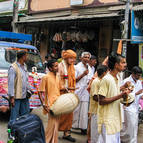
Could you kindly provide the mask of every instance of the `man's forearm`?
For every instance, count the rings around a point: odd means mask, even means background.
[[[10,97],[14,97],[14,88],[15,90],[14,86],[16,74],[13,68],[11,68],[8,73],[8,94]]]
[[[139,95],[143,93],[143,90],[142,89],[138,91],[134,94],[136,95]]]
[[[80,75],[80,76],[76,78],[76,82],[77,82],[85,76],[84,72],[83,74]]]
[[[44,103],[43,96],[44,92],[40,92],[38,93],[42,106]]]
[[[111,103],[122,98],[123,94],[122,93],[118,95],[110,98],[103,97],[102,95],[99,95],[99,104],[102,105],[110,104]]]

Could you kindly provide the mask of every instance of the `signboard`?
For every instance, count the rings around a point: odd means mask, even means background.
[[[131,39],[135,41],[133,41],[130,43],[136,44],[143,43],[143,18],[141,14],[142,13],[137,12],[139,11],[136,12],[132,11],[131,26]]]
[[[143,70],[143,44],[140,44],[139,47],[139,65]]]
[[[73,6],[78,6],[83,4],[83,0],[70,0],[70,5]]]
[[[9,0],[1,2],[0,3],[0,13],[12,12],[13,10],[13,0]],[[19,0],[19,10],[21,10],[25,9],[27,1],[28,0]]]

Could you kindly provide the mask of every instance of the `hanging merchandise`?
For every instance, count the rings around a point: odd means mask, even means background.
[[[79,42],[81,42],[81,32],[80,31],[76,33],[76,40]]]
[[[55,33],[54,38],[53,36],[53,41],[58,42],[62,41],[62,37],[61,33]]]
[[[53,38],[53,41],[57,42],[57,33],[56,33]]]
[[[71,34],[71,39],[74,43],[76,40],[76,34],[77,33],[73,32]]]
[[[63,34],[59,33],[59,42],[62,41],[62,35]]]
[[[120,40],[118,44],[117,54],[122,54],[122,40]]]
[[[88,41],[88,34],[85,32],[82,34],[81,35],[82,42],[84,42],[84,43]]]
[[[67,41],[70,41],[71,39],[71,35],[69,31],[68,33],[67,31],[66,36]]]
[[[65,31],[62,33],[62,40],[65,41],[67,40],[67,35]]]
[[[93,40],[95,37],[95,33],[93,31],[89,31],[87,35],[88,35],[88,39],[91,40]]]

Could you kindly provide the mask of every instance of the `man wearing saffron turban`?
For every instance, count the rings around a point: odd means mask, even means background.
[[[63,94],[67,92],[74,92],[76,83],[75,74],[74,64],[76,60],[76,53],[72,50],[67,50],[62,52],[62,59],[63,59],[61,63],[59,65],[59,73],[61,82],[63,87],[61,87],[67,89],[67,91],[63,92],[60,93]],[[69,114],[62,115],[60,118],[59,129],[59,131],[63,131],[64,133],[63,139],[65,139],[69,141],[73,142],[77,141],[75,139],[71,137],[70,131],[72,127],[73,115],[73,113],[69,113]]]

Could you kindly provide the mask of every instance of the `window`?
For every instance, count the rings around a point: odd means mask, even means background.
[[[12,63],[16,61],[16,57],[18,49],[19,50],[23,50],[19,48],[9,47],[4,47],[0,46],[0,69],[8,69]],[[37,72],[39,72],[43,73],[44,71],[44,66],[43,66],[41,58],[37,50],[29,50],[28,48],[28,52],[26,53],[28,53],[26,65],[27,65],[27,69],[30,73],[32,71],[32,67],[36,67],[37,68]]]

